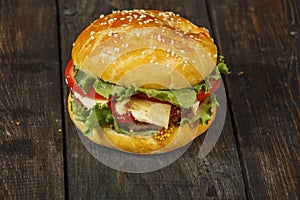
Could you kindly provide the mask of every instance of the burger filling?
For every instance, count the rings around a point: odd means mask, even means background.
[[[85,134],[93,134],[92,130],[98,126],[113,128],[116,132],[129,135],[152,135],[159,132],[168,132],[172,127],[188,123],[192,124],[197,123],[204,125],[208,123],[214,113],[210,110],[218,105],[214,92],[219,88],[220,84],[221,73],[228,74],[228,69],[221,55],[218,59],[217,65],[212,73],[203,81],[189,88],[169,90],[162,90],[139,88],[133,84],[127,87],[106,82],[92,75],[90,75],[80,70],[70,61],[66,69],[66,81],[72,92],[72,96],[71,109],[76,120],[84,122],[86,126]]]

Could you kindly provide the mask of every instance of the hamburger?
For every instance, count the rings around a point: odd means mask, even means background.
[[[174,13],[155,10],[124,10],[114,12],[106,16],[102,15],[81,32],[73,44],[72,56],[66,68],[65,75],[70,92],[68,99],[68,110],[71,119],[79,130],[92,141],[103,146],[127,152],[149,154],[163,153],[182,147],[207,130],[214,119],[217,111],[218,103],[214,94],[220,85],[221,73],[228,73],[228,69],[222,56],[218,56],[217,48],[207,29],[195,25],[186,19]]]

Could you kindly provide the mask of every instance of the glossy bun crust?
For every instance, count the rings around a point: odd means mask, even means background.
[[[208,75],[212,72],[216,64],[217,56],[217,49],[207,29],[198,27],[187,20],[171,12],[166,12],[154,10],[125,10],[123,11],[118,11],[106,16],[101,16],[87,27],[78,37],[73,45],[72,58],[75,65],[82,70],[97,76],[105,81],[127,86],[134,82],[137,86],[145,88],[164,89],[177,89],[191,86],[200,82]]]
[[[174,127],[175,131],[166,139],[162,141],[156,139],[152,136],[129,136],[124,134],[120,134],[116,132],[111,128],[104,128],[98,127],[93,130],[93,136],[84,135],[87,137],[93,142],[98,144],[104,146],[122,151],[134,153],[147,154],[155,154],[168,152],[184,146],[193,140],[198,136],[203,133],[207,130],[214,119],[216,115],[216,109],[215,106],[212,110],[213,114],[212,119],[207,125],[203,125],[199,124],[195,127],[191,127],[188,122],[185,125],[181,126]],[[85,132],[87,126],[82,122],[76,120],[73,113],[71,109],[71,104],[72,98],[70,93],[68,100],[68,109],[70,117],[76,126],[81,132]]]

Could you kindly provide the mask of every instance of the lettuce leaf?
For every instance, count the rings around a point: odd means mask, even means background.
[[[77,72],[74,78],[76,82],[76,84],[80,85],[80,87],[85,94],[86,94],[92,85],[93,85],[97,78],[95,77],[97,76],[90,75],[86,73],[81,70],[77,70]]]
[[[219,103],[217,101],[216,96],[215,94],[211,94],[209,98],[210,98],[208,103],[200,108],[199,113],[193,117],[191,118],[182,118],[179,124],[182,125],[186,123],[188,123],[192,124],[198,120],[201,125],[205,125],[209,123],[207,122],[212,119],[212,116],[213,114],[211,110],[212,110],[212,107],[218,107],[219,105]]]

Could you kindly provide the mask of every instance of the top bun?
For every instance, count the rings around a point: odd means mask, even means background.
[[[75,65],[80,69],[88,73],[95,75],[105,81],[122,85],[128,86],[134,83],[139,87],[145,88],[162,89],[177,89],[189,87],[200,82],[211,73],[216,65],[217,55],[217,48],[209,34],[207,29],[198,27],[189,21],[171,12],[166,12],[154,10],[125,10],[123,11],[115,11],[111,14],[106,16],[101,15],[100,18],[91,23],[78,37],[73,45],[72,58]]]

